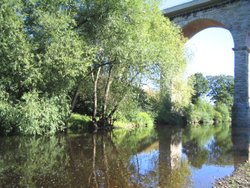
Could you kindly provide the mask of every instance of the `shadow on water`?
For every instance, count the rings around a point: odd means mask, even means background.
[[[235,131],[234,128],[231,138],[231,126],[226,125],[224,126],[205,126],[193,128],[191,127],[182,128],[178,127],[169,127],[165,126],[156,128],[140,129],[133,131],[116,130],[111,133],[101,133],[93,134],[85,133],[77,135],[66,135],[51,137],[42,137],[38,138],[30,137],[12,137],[0,138],[0,187],[92,187],[180,187],[210,187],[216,178],[219,178],[229,174],[233,171],[234,165],[249,158],[249,134],[242,130]],[[244,150],[248,145],[248,154]],[[242,148],[243,150],[236,150]]]

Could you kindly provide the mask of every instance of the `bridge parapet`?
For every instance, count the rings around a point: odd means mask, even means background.
[[[171,19],[176,18],[174,17],[182,16],[199,11],[200,11],[213,8],[216,7],[222,6],[226,4],[232,3],[240,0],[195,0],[175,6],[168,8],[162,10],[163,14]]]

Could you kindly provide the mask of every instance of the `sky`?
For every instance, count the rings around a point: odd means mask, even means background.
[[[161,8],[167,8],[177,5],[182,4],[187,2],[191,2],[193,0],[161,0],[160,7]]]
[[[233,39],[230,32],[228,30],[221,28],[210,28],[202,31],[193,36],[186,44],[187,56],[187,75],[193,74],[197,72],[201,72],[205,75],[218,75],[222,74],[229,75],[234,75],[234,53],[232,49],[234,45]]]
[[[232,49],[234,45],[233,39],[230,32],[228,30],[221,28],[210,28],[201,31],[195,35],[186,43],[187,59],[187,68],[186,75],[188,76],[197,72],[202,72],[205,76],[210,75],[218,75],[222,74],[229,75],[234,75],[234,54]],[[192,1],[193,0],[162,0],[160,7],[162,9],[173,6]]]

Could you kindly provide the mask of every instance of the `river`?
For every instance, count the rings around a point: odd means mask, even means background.
[[[236,152],[235,148],[235,144],[244,142],[244,138],[238,134],[232,134],[231,126],[227,125],[219,126],[205,126],[193,128],[189,127],[184,128],[178,127],[163,126],[155,128],[139,129],[133,131],[118,129],[111,133],[107,133],[89,134],[91,133],[57,135],[52,137],[27,137],[17,136],[0,138],[0,187],[87,187],[113,188],[132,187],[167,187],[169,188],[188,187],[202,188],[211,187],[215,179],[230,175],[239,164],[244,161],[249,160],[249,152]]]

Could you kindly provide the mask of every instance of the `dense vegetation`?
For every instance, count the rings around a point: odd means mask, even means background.
[[[233,103],[233,98],[234,86],[233,77],[231,76],[219,75],[221,76],[210,76],[204,77],[201,73],[197,73],[189,77],[189,81],[192,86],[193,84],[194,92],[192,98],[192,102],[189,106],[187,110],[187,119],[188,123],[193,124],[212,124],[216,123],[227,122],[231,120],[231,111]]]
[[[58,131],[65,131],[67,121],[73,109],[76,112],[77,104],[81,106],[83,114],[90,115],[93,127],[97,128],[113,124],[113,117],[129,120],[138,114],[145,117],[148,110],[139,99],[143,92],[140,87],[146,82],[161,88],[157,104],[161,104],[161,101],[166,94],[170,95],[181,81],[176,78],[182,73],[185,63],[182,55],[184,40],[181,35],[180,29],[175,26],[166,18],[162,15],[155,0],[131,0],[126,1],[104,0],[55,0],[51,1],[43,0],[2,0],[0,6],[0,67],[0,134],[22,133],[27,134],[53,134]],[[129,110],[131,113],[123,113]],[[150,108],[155,107],[149,104]],[[155,116],[155,113],[148,116]]]
[[[56,0],[52,1],[42,0],[3,0],[0,5],[0,67],[0,134],[6,135],[16,133],[36,135],[51,134],[66,130],[68,125],[73,129],[82,128],[81,122],[95,129],[104,128],[109,128],[113,125],[122,126],[152,126],[155,120],[159,123],[197,123],[218,122],[230,119],[230,115],[232,104],[233,78],[227,76],[209,77],[205,78],[200,73],[191,77],[188,82],[184,81],[183,76],[185,65],[183,54],[184,39],[179,28],[162,15],[155,0],[146,1],[142,0],[117,1],[113,0]],[[210,104],[203,98],[207,95],[214,104]],[[85,116],[75,115],[71,113],[78,113]]]

